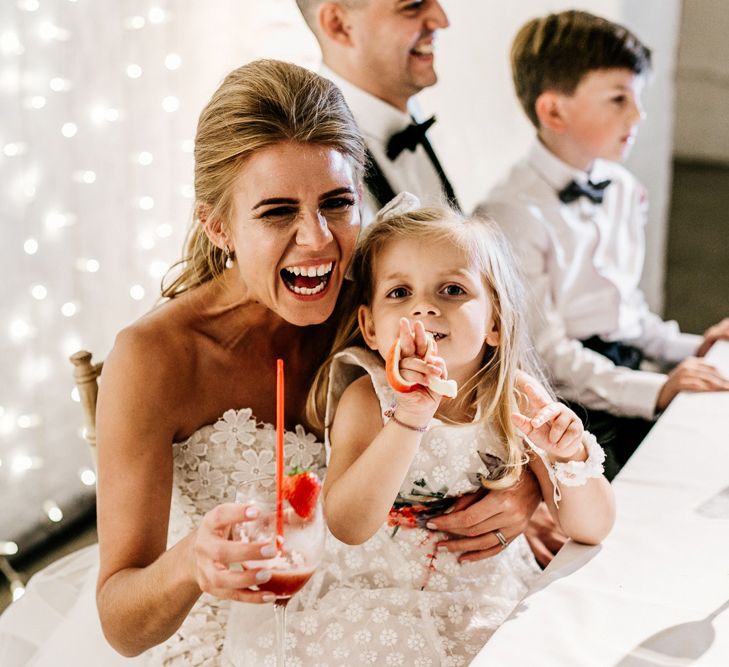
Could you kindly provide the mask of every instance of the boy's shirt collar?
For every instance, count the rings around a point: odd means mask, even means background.
[[[547,148],[547,147],[536,137],[527,155],[527,160],[550,186],[558,193],[573,180],[581,184],[585,184],[589,181],[598,182],[609,177],[602,160],[596,159],[590,172],[578,169],[564,162]]]

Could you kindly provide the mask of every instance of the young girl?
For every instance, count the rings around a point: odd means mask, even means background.
[[[428,528],[429,518],[444,512],[463,494],[515,484],[526,465],[534,471],[554,516],[567,536],[591,545],[601,541],[613,523],[613,493],[602,473],[603,452],[569,408],[552,400],[534,376],[518,308],[524,303],[505,243],[493,224],[437,208],[419,208],[412,195],[401,195],[383,210],[362,237],[351,266],[359,304],[339,331],[340,350],[320,372],[313,397],[320,414],[325,401],[330,459],[324,489],[326,518],[332,534],[324,562],[306,589],[289,604],[289,648],[304,664],[351,665],[466,665],[522,597],[539,570],[523,535],[509,543],[498,530],[494,535],[497,554],[471,563],[440,547],[448,536]],[[430,379],[447,376],[458,383],[458,397],[449,401],[427,387]],[[399,368],[385,370],[385,361],[396,339],[400,342]],[[244,664],[258,664],[262,657],[243,640]],[[419,383],[408,393],[393,391],[387,377],[402,383]],[[428,356],[428,337],[436,341]]]

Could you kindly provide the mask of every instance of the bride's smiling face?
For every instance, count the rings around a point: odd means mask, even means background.
[[[247,298],[266,306],[290,323],[302,326],[321,323],[331,315],[353,252],[360,226],[357,185],[351,160],[335,149],[319,145],[295,143],[282,143],[259,150],[244,165],[234,183],[232,212],[227,243],[235,253],[235,263],[231,271],[237,272],[244,284]]]

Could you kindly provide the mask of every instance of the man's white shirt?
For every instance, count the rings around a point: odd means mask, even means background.
[[[536,141],[525,158],[512,168],[507,177],[492,190],[477,210],[494,218],[511,241],[536,304],[529,308],[530,329],[537,348],[561,394],[590,408],[606,410],[616,414],[653,418],[658,395],[666,379],[664,374],[620,368],[601,355],[582,346],[580,340],[596,335],[607,341],[619,341],[639,348],[647,358],[673,364],[696,352],[702,337],[680,332],[676,322],[664,321],[649,310],[639,285],[644,263],[647,201],[645,190],[627,170],[613,162],[597,161],[589,175],[566,164]],[[572,180],[584,184],[589,179],[594,183],[610,179],[601,205],[583,197],[564,205],[556,194]]]
[[[386,154],[386,148],[388,141],[393,134],[404,129],[414,121],[421,122],[424,118],[415,97],[410,98],[407,113],[401,111],[384,101],[366,92],[339,76],[326,66],[321,66],[320,74],[334,83],[341,91],[364,137],[369,150],[395,193],[407,191],[417,196],[423,205],[442,204],[445,200],[439,176],[422,145],[418,145],[415,151],[403,150],[394,161],[389,159]],[[366,192],[362,209],[362,221],[365,226],[373,219],[380,206],[371,193]]]

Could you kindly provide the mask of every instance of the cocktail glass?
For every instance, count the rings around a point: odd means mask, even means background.
[[[290,599],[306,584],[321,561],[325,539],[325,524],[320,496],[310,516],[300,517],[285,498],[282,504],[283,526],[283,541],[278,544],[278,553],[271,559],[245,561],[241,565],[245,568],[264,568],[272,572],[271,579],[252,588],[274,594],[275,635],[277,667],[285,667],[286,606]],[[277,508],[275,479],[268,478],[243,484],[237,489],[236,502],[256,506],[260,512],[255,519],[238,524],[233,533],[234,538],[246,543],[265,542],[277,543]]]

